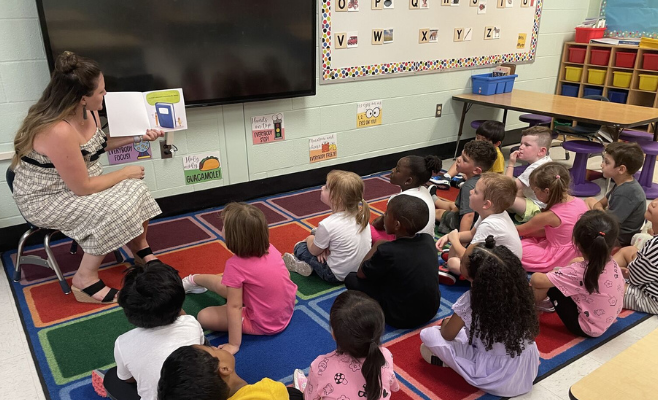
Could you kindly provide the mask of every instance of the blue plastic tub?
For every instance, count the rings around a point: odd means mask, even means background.
[[[579,86],[578,84],[573,84],[563,83],[562,86],[561,95],[566,96],[572,97],[576,97],[578,96]]]
[[[625,104],[627,100],[628,92],[629,91],[621,90],[610,89],[608,92],[608,97],[611,102]]]
[[[491,95],[511,92],[513,89],[514,81],[517,75],[512,75],[497,77],[493,77],[491,73],[485,74],[472,75],[472,84],[473,88],[472,92],[475,94],[486,95]]]
[[[586,86],[583,91],[583,97],[587,96],[596,95],[601,96],[603,93],[603,88],[597,87],[588,87]]]

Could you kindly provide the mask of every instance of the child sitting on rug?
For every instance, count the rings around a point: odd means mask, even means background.
[[[397,392],[399,387],[393,367],[393,359],[389,350],[381,346],[380,340],[384,330],[384,315],[380,306],[363,292],[348,290],[337,296],[330,310],[330,324],[337,348],[333,352],[317,357],[311,364],[307,378],[299,368],[293,374],[295,387],[303,391],[305,400],[326,399],[356,399],[365,398],[368,400],[391,399],[391,392]]]
[[[224,350],[212,347],[195,345],[181,347],[176,350],[164,361],[158,384],[158,400],[227,400],[252,400],[256,399],[281,400],[303,400],[303,393],[294,387],[286,387],[283,383],[264,378],[255,384],[249,384],[236,374],[235,367],[235,359],[232,354]]]
[[[521,266],[519,259],[506,246],[497,246],[491,234],[485,241],[467,249],[460,264],[463,276],[471,282],[471,289],[462,295],[453,305],[454,315],[443,320],[441,325],[423,329],[420,334],[422,342],[420,349],[423,359],[434,365],[450,367],[474,387],[496,396],[513,397],[529,392],[538,373],[539,353],[534,341],[539,332],[539,324],[534,305],[532,289],[528,285],[526,273]]]
[[[658,268],[656,260],[658,259],[658,235],[655,235],[645,243],[643,247],[639,250],[634,246],[625,247],[618,251],[613,257],[620,267],[624,275],[628,280],[625,288],[624,299],[624,308],[654,314],[658,314]],[[654,226],[658,226],[658,199],[654,199],[649,205],[644,216]]]
[[[488,172],[482,175],[471,192],[469,198],[469,207],[480,216],[471,230],[462,232],[454,230],[437,241],[436,248],[441,251],[446,243],[450,242],[451,246],[448,252],[447,268],[440,268],[439,273],[441,283],[450,285],[456,283],[456,276],[459,276],[461,269],[460,265],[461,259],[466,250],[466,246],[474,246],[478,243],[481,243],[492,234],[498,245],[506,246],[515,255],[521,259],[522,253],[522,245],[515,225],[506,210],[512,205],[516,196],[516,185],[513,179],[503,175]]]
[[[475,213],[469,206],[469,196],[471,191],[475,186],[482,173],[490,169],[497,157],[495,148],[490,142],[484,141],[471,141],[466,144],[461,154],[454,163],[457,165],[457,171],[464,175],[466,180],[460,188],[455,203],[437,198],[435,200],[435,219],[441,222],[438,229],[440,233],[446,234],[455,229],[461,232],[470,230],[476,218]],[[431,191],[434,200],[436,194],[436,190],[434,186]]]
[[[549,272],[555,267],[567,265],[572,259],[579,256],[578,248],[572,245],[571,240],[575,222],[589,209],[583,200],[569,194],[570,177],[569,172],[564,166],[555,162],[550,162],[542,165],[533,171],[530,177],[530,185],[537,199],[546,205],[544,210],[525,223],[516,227],[519,235],[523,237],[521,241],[523,249],[523,254],[521,259],[523,267],[530,272]]]
[[[394,235],[394,242],[381,240],[375,243],[360,265],[358,272],[349,273],[345,279],[345,288],[362,291],[377,301],[383,309],[386,323],[396,328],[411,328],[426,323],[434,317],[439,309],[441,296],[438,287],[438,278],[437,274],[438,262],[433,237],[425,233],[418,233],[428,220],[428,208],[424,201],[419,198],[409,196],[404,193],[390,199],[384,217],[385,233]]]
[[[497,157],[493,165],[487,172],[490,172],[502,174],[505,169],[505,162],[503,154],[500,150],[500,146],[505,137],[505,128],[504,124],[498,121],[489,120],[485,121],[477,128],[476,133],[475,140],[482,141],[487,141],[493,144],[496,150]],[[447,190],[450,186],[450,183],[453,182],[453,178],[458,175],[456,163],[453,163],[447,172],[442,176],[431,179],[432,183],[436,184],[439,189]]]
[[[642,166],[644,159],[644,154],[640,146],[636,143],[613,142],[606,146],[601,166],[604,177],[613,180],[615,184],[611,191],[598,201],[594,198],[588,198],[584,200],[590,209],[606,210],[617,217],[620,227],[619,242],[621,246],[630,246],[633,235],[639,232],[644,222],[644,216],[646,208],[646,196],[642,187],[633,176]]]
[[[296,244],[294,248],[294,255],[285,252],[283,259],[289,271],[296,272],[303,276],[310,276],[313,271],[322,279],[330,283],[335,284],[342,282],[347,274],[356,271],[360,263],[371,248],[371,233],[369,225],[370,212],[367,202],[363,199],[364,189],[364,184],[361,178],[353,172],[334,170],[327,175],[327,182],[321,189],[321,201],[331,207],[332,214],[320,222],[315,234],[311,234],[303,241]]]
[[[235,254],[226,262],[223,275],[200,274],[187,276],[183,281],[186,293],[201,293],[209,289],[227,299],[227,304],[222,306],[213,306],[202,309],[197,317],[203,328],[218,331],[228,331],[228,343],[220,347],[234,355],[239,351],[243,333],[254,335],[273,335],[284,330],[292,318],[295,302],[297,287],[291,280],[280,253],[269,241],[268,223],[262,211],[253,205],[242,203],[229,203],[222,212],[223,228],[221,233],[229,250]]]
[[[104,387],[111,398],[153,400],[157,399],[157,387],[161,367],[166,358],[179,346],[204,344],[205,338],[201,326],[193,316],[183,315],[182,308],[185,297],[185,291],[180,277],[175,269],[157,260],[148,262],[146,266],[135,266],[128,269],[124,278],[123,286],[118,295],[118,304],[122,307],[127,319],[136,328],[119,336],[115,341],[114,355],[117,366],[107,371],[103,380]],[[96,392],[103,396],[103,388],[95,385]],[[94,383],[99,381],[92,379]]]
[[[505,173],[508,177],[513,177],[514,169],[517,159],[530,163],[525,170],[516,180],[518,192],[514,203],[510,210],[516,214],[515,218],[520,222],[526,222],[541,210],[546,208],[546,204],[538,198],[530,186],[530,176],[533,171],[540,166],[553,160],[547,155],[552,142],[552,133],[549,128],[540,126],[534,126],[523,131],[519,150],[515,151],[510,154],[509,161]]]
[[[534,291],[536,301],[543,309],[548,305],[547,296],[564,324],[570,332],[578,336],[591,337],[599,337],[610,327],[622,310],[624,295],[624,280],[621,268],[611,256],[611,252],[616,242],[619,229],[616,219],[602,210],[592,210],[586,212],[575,225],[573,232],[573,242],[583,255],[584,260],[576,262],[548,273],[536,273],[532,275],[530,283]]]
[[[440,172],[442,164],[441,159],[435,156],[429,156],[423,157],[412,155],[400,159],[390,175],[390,183],[399,186],[402,191],[401,194],[417,197],[426,203],[429,217],[425,226],[420,228],[418,233],[426,233],[433,237],[435,224],[434,213],[434,201],[428,190],[424,185],[428,181],[432,174]],[[384,233],[384,216],[379,216],[371,224],[371,235],[373,244],[381,239],[388,240],[395,240],[395,235]],[[389,200],[394,198],[398,194],[394,194]]]

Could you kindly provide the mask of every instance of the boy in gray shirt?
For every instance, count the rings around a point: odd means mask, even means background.
[[[637,172],[642,165],[644,159],[644,155],[640,146],[636,143],[615,142],[608,145],[603,155],[602,172],[604,177],[612,179],[615,183],[614,187],[600,200],[589,198],[585,200],[590,209],[597,209],[606,210],[616,216],[620,224],[619,241],[621,246],[628,246],[634,234],[639,232],[644,222],[644,216],[646,209],[646,196],[641,186],[635,179],[633,175]]]

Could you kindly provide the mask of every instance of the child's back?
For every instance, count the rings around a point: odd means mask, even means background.
[[[471,242],[474,243],[484,243],[486,238],[491,234],[495,239],[497,244],[505,246],[516,256],[521,259],[523,252],[522,244],[515,225],[507,211],[503,211],[499,213],[490,215],[483,219],[478,219],[475,224],[475,233]]]
[[[619,243],[623,246],[629,245],[634,234],[639,232],[644,222],[644,215],[646,208],[646,194],[637,180],[633,179],[620,185],[615,185],[611,191],[606,196],[608,203],[608,211],[616,216],[620,225]]]
[[[319,247],[331,250],[327,259],[327,264],[338,280],[343,281],[345,277],[348,273],[356,271],[361,261],[368,252],[371,246],[371,234],[369,224],[364,230],[356,220],[353,214],[344,211],[335,213],[326,218],[320,222],[315,235],[315,244]]]

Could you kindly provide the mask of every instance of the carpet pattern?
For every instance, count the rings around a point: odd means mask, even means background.
[[[11,284],[32,353],[47,396],[52,399],[98,399],[91,386],[90,372],[94,369],[105,369],[114,365],[113,348],[116,337],[132,328],[117,305],[94,305],[77,303],[72,295],[65,296],[52,272],[39,266],[24,265],[21,280]],[[265,377],[291,384],[293,369],[298,368],[307,370],[313,358],[336,349],[329,329],[329,310],[336,296],[344,290],[344,285],[330,285],[313,275],[306,278],[293,273],[291,278],[298,286],[297,300],[294,315],[288,328],[278,335],[262,337],[245,335],[237,359],[236,370],[246,380],[253,383]],[[150,224],[148,238],[151,247],[162,261],[175,267],[183,277],[191,273],[222,273],[225,261],[231,256],[220,235],[222,225],[217,208],[155,221]],[[383,341],[393,354],[401,391],[393,394],[393,399],[497,399],[470,386],[451,369],[427,365],[419,355],[420,329],[400,330],[387,326]],[[330,211],[320,200],[320,191],[318,187],[256,200],[250,202],[263,211],[269,224],[271,243],[282,252],[291,252],[295,243],[305,238]],[[539,380],[646,318],[645,314],[625,311],[611,329],[601,338],[589,339],[576,338],[567,331],[555,314],[542,314],[541,319],[541,334],[536,340],[542,356]],[[373,219],[385,212],[388,197],[400,190],[388,182],[388,172],[363,178],[366,186],[365,198],[370,204]],[[62,240],[52,247],[64,274],[70,279],[82,256],[81,248],[76,255],[69,254],[70,240]],[[110,286],[119,287],[128,262],[118,264],[112,255],[107,255],[100,270],[100,277]],[[451,314],[452,303],[469,288],[465,283],[450,287],[441,286],[442,299],[440,309],[430,325]],[[225,300],[215,294],[187,295],[183,310],[194,316],[205,306],[225,304]],[[2,254],[7,275],[12,277],[16,250]],[[225,333],[205,332],[212,345],[225,343],[227,338]],[[444,199],[455,200],[457,189],[441,192]],[[44,254],[42,247],[29,248],[28,254]],[[129,259],[133,256],[127,248],[121,248],[122,253]]]

